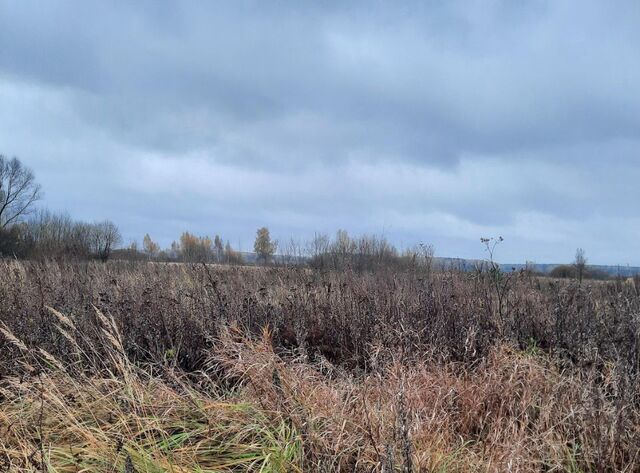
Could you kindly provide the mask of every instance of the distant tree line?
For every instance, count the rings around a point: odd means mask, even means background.
[[[589,266],[585,251],[583,248],[577,248],[574,260],[572,264],[568,264],[556,266],[549,274],[549,276],[557,278],[565,278],[576,279],[581,284],[584,279],[605,280],[610,278],[609,274],[602,270]]]
[[[55,258],[95,259],[106,261],[112,256],[120,259],[194,263],[245,264],[243,255],[220,237],[199,236],[186,231],[165,250],[146,233],[140,250],[136,241],[122,249],[122,237],[117,226],[111,221],[85,222],[72,219],[68,214],[35,209],[35,204],[42,198],[42,190],[32,171],[15,158],[9,159],[0,154],[0,257],[49,259]],[[306,265],[314,269],[368,271],[385,268],[400,269],[432,269],[434,252],[430,245],[420,245],[399,252],[384,236],[366,235],[353,238],[344,230],[339,230],[333,239],[325,234],[316,234],[312,240],[303,245],[293,240],[284,245],[272,239],[268,227],[257,229],[254,244],[255,263],[266,265]],[[588,266],[584,250],[578,247],[573,264],[556,266],[549,275],[560,278],[575,278],[581,283],[583,279],[607,279],[607,273]]]
[[[123,259],[144,259],[157,261],[194,263],[199,262],[226,264],[246,264],[251,263],[263,265],[307,266],[316,269],[365,271],[386,268],[405,269],[418,267],[431,269],[433,262],[433,247],[426,245],[420,245],[400,252],[384,237],[369,235],[351,238],[345,230],[338,231],[334,239],[319,233],[310,242],[300,243],[293,240],[283,246],[273,239],[267,226],[257,229],[253,249],[252,260],[247,261],[241,253],[233,249],[228,241],[225,244],[220,236],[200,236],[184,231],[179,240],[172,242],[168,249],[161,251],[159,245],[148,234],[144,236],[141,251],[135,243],[128,248],[120,250],[113,256]]]
[[[221,237],[217,235],[212,238],[208,236],[200,236],[187,232],[183,232],[179,239],[172,242],[169,248],[164,249],[147,234],[143,237],[142,250],[138,247],[137,242],[132,242],[128,247],[117,250],[113,255],[119,259],[132,260],[144,260],[162,262],[210,263],[229,264],[243,264],[244,260],[239,252],[233,249],[229,242],[224,243]]]
[[[169,252],[161,252],[160,259],[188,262],[206,262],[236,264],[242,264],[243,260],[239,252],[235,251],[229,242],[223,243],[222,239],[219,235],[215,235],[213,239],[208,236],[197,236],[188,232],[183,232],[178,242],[174,241],[171,245]]]
[[[244,260],[240,252],[234,250],[228,241],[224,242],[220,236],[199,236],[186,231],[164,251],[147,233],[143,238],[141,250],[135,241],[125,248],[121,247],[122,237],[117,226],[112,221],[88,222],[74,220],[67,213],[56,213],[46,210],[36,210],[35,203],[42,198],[41,186],[36,182],[34,174],[16,158],[9,159],[0,155],[0,257],[33,258],[41,259],[56,258],[97,259],[105,261],[111,257],[122,259],[186,262],[206,262],[232,264],[243,264]],[[262,227],[257,230],[254,244],[255,262],[259,264],[295,264],[308,263],[312,268],[361,271],[387,267],[398,268],[431,264],[433,253],[431,247],[422,246],[400,253],[385,237],[367,236],[351,238],[345,230],[339,230],[333,240],[325,235],[316,235],[313,240],[305,245],[296,244],[293,240],[277,255],[278,241],[272,239],[268,227]]]
[[[612,278],[607,272],[599,269],[587,266],[580,273],[574,264],[557,265],[549,274],[549,277],[565,279],[577,279],[580,283],[583,279],[604,280]]]
[[[429,245],[418,245],[400,252],[384,236],[366,235],[353,238],[344,230],[339,230],[333,239],[324,234],[318,234],[307,244],[306,253],[309,258],[308,262],[311,267],[319,269],[324,269],[364,271],[385,268],[405,269],[418,267],[431,269],[433,262],[433,248]]]
[[[33,172],[14,157],[10,159],[0,154],[0,256],[24,257],[43,257],[52,258],[66,256],[81,258],[97,258],[103,260],[108,259],[112,252],[122,241],[117,227],[109,220],[90,223],[75,221],[65,214],[55,214],[45,210],[35,211],[35,203],[42,198],[41,186],[36,182]]]
[[[24,221],[16,223],[8,227],[0,229],[0,255],[21,258],[28,258],[45,259],[50,258],[99,259],[105,262],[122,241],[118,228],[113,222],[107,220],[91,223],[73,220],[66,214],[58,214],[45,210],[40,210]]]

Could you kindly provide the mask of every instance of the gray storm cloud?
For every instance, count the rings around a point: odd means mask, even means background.
[[[640,265],[640,218],[637,213],[640,175],[640,4],[631,0],[613,5],[583,1],[362,3],[328,2],[306,5],[296,2],[146,2],[139,3],[0,1],[0,153],[18,156],[33,168],[45,187],[47,206],[67,209],[80,218],[113,218],[129,239],[151,232],[166,245],[183,230],[221,234],[248,247],[256,227],[267,223],[280,238],[309,237],[316,231],[384,232],[397,243],[433,242],[440,255],[472,257],[482,256],[479,236],[501,234],[507,239],[499,257],[504,260],[567,261],[577,245],[586,248],[593,262]]]

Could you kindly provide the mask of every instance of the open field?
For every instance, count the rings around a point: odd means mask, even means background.
[[[534,277],[524,272],[509,276],[486,273],[430,272],[419,268],[400,271],[352,272],[315,271],[299,268],[255,268],[143,263],[45,263],[0,261],[0,471],[104,472],[337,471],[532,471],[637,471],[640,467],[640,297],[633,283],[613,281],[581,284]]]

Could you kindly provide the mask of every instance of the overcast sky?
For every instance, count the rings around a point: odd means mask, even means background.
[[[278,239],[309,238],[316,232],[383,233],[399,246],[431,242],[440,256],[483,257],[480,236],[504,236],[497,258],[505,262],[562,262],[571,260],[577,246],[583,247],[592,263],[640,265],[640,1],[569,1],[271,2],[156,1],[140,2],[0,0],[0,153],[18,157],[34,170],[46,193],[43,205],[88,220],[112,219],[119,225],[126,240],[141,239],[146,231],[166,246],[185,229],[200,234],[218,234],[249,250],[257,227],[267,225]]]

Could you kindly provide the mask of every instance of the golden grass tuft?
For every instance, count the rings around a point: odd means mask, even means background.
[[[496,348],[485,360],[473,367],[456,363],[440,364],[427,361],[409,366],[396,362],[377,372],[355,376],[336,368],[327,370],[325,361],[313,364],[302,358],[285,360],[273,352],[268,331],[260,340],[250,340],[232,329],[225,332],[209,362],[211,366],[223,366],[228,375],[243,380],[243,398],[258,402],[264,410],[280,412],[302,434],[308,471],[357,471],[496,472],[580,471],[578,464],[590,472],[598,462],[599,435],[619,436],[618,450],[605,453],[620,459],[627,472],[640,467],[637,456],[627,457],[640,433],[640,423],[637,415],[627,424],[619,424],[614,403],[603,398],[597,413],[601,423],[596,429],[593,423],[594,406],[584,396],[594,385],[594,379],[560,371],[548,357],[521,352],[506,346]]]
[[[159,379],[132,377],[126,386],[121,378],[94,378],[72,379],[61,372],[27,380],[6,380],[1,391],[3,400],[0,409],[0,469],[19,472],[40,470],[54,472],[105,471],[124,471],[128,462],[138,472],[295,471],[301,455],[301,443],[298,433],[283,421],[278,422],[250,404],[207,397],[190,390],[176,389]]]
[[[24,356],[40,367],[40,374],[5,378],[0,384],[0,471],[23,472],[41,471],[65,473],[90,472],[211,472],[256,471],[265,472],[298,471],[302,453],[301,438],[294,428],[276,413],[265,412],[249,403],[217,396],[214,389],[197,390],[178,375],[170,371],[155,375],[132,366],[123,354],[121,339],[113,321],[95,309],[103,325],[104,337],[113,349],[111,360],[117,371],[104,370],[98,375],[77,374],[70,375],[61,362],[42,349],[31,351],[5,327],[1,333],[24,352]]]

